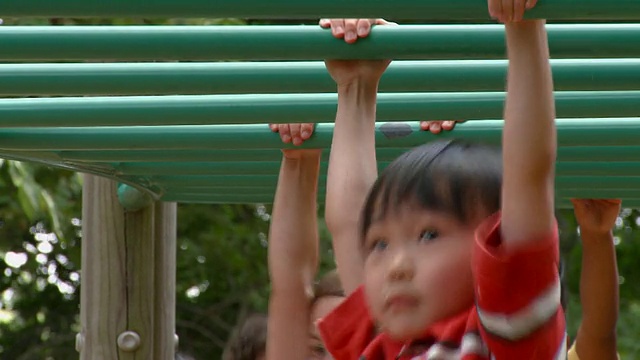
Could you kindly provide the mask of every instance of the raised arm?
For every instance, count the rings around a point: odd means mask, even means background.
[[[545,22],[541,20],[512,22],[522,18],[525,0],[489,0],[491,13],[495,15],[496,8],[503,12],[498,18],[505,22],[507,48],[509,63],[503,137],[503,179],[500,217],[492,216],[483,223],[477,233],[477,250],[474,254],[474,270],[476,289],[476,300],[483,338],[495,359],[563,359],[566,352],[566,328],[560,301],[559,256],[558,232],[554,216],[554,170],[556,151],[555,111]]]
[[[369,191],[377,177],[377,168],[375,147],[376,100],[379,80],[391,61],[369,61],[355,60],[351,61],[331,60],[325,62],[328,70],[337,84],[338,104],[328,172],[325,217],[326,222],[333,239],[333,244],[339,275],[347,296],[361,284],[363,264],[359,257],[359,232],[360,212]],[[334,37],[341,39],[348,43],[355,43],[357,39],[367,37],[373,25],[397,25],[381,19],[374,20],[364,19],[322,19],[319,24],[325,28],[330,28]],[[437,134],[443,131],[451,131],[455,126],[456,121],[421,121],[421,130]]]
[[[579,225],[583,248],[580,284],[580,300],[582,307],[582,319],[575,342],[574,349],[580,360],[613,360],[617,359],[616,342],[616,325],[618,317],[618,276],[615,251],[612,231],[620,211],[620,200],[580,200],[573,200],[575,214]]]
[[[359,229],[360,213],[369,190],[377,177],[375,146],[376,99],[379,80],[390,61],[355,61],[332,60],[326,62],[327,69],[337,84],[338,102],[328,173],[325,214],[326,225],[332,236],[337,269],[346,294],[353,292],[362,282],[363,264],[359,256]],[[320,25],[324,27],[330,27],[334,37],[344,38],[346,42],[353,43],[359,37],[368,36],[372,23],[368,20],[321,20]],[[385,20],[377,20],[375,24],[386,24]]]
[[[308,356],[308,337],[310,292],[317,269],[318,257],[317,200],[317,187],[320,159],[320,150],[287,150],[283,156],[274,203],[269,238],[268,261],[272,288],[269,304],[267,351],[267,360],[279,360],[283,359],[302,360]],[[293,126],[294,131],[299,131],[299,126]]]
[[[503,164],[502,219],[501,230],[505,247],[510,250],[550,232],[555,225],[554,210],[554,172],[556,153],[555,109],[545,21],[541,20],[507,23],[505,26],[509,64],[505,110],[505,123],[503,133]]]

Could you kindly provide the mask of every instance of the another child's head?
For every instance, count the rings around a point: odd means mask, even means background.
[[[253,314],[244,320],[234,331],[225,349],[222,360],[262,360],[265,358],[267,333],[267,316],[262,314]]]
[[[471,264],[474,232],[482,220],[500,209],[502,166],[500,153],[492,148],[458,142],[442,142],[438,141],[415,148],[399,157],[384,170],[373,186],[363,209],[361,231],[365,268],[365,288],[370,309],[383,331],[398,340],[410,340],[423,335],[427,327],[469,308],[473,303],[473,283]]]
[[[310,315],[309,344],[310,354],[309,359],[320,360],[331,359],[323,344],[315,323],[332,311],[344,298],[344,293],[337,272],[331,271],[313,285],[313,294],[310,304]],[[265,360],[267,335],[267,316],[262,314],[253,314],[240,323],[234,331],[225,349],[222,360]]]
[[[316,325],[317,321],[325,317],[343,301],[345,295],[340,280],[336,271],[334,270],[323,276],[319,281],[314,284],[313,291],[313,296],[311,302],[310,314],[309,345],[311,353],[309,359],[318,360],[331,359],[330,355],[326,350],[323,344]]]

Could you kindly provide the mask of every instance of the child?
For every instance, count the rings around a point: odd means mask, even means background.
[[[318,169],[321,154],[316,150],[285,150],[275,198],[270,232],[269,263],[272,288],[269,311],[269,331],[267,350],[267,359],[329,359],[321,340],[314,322],[323,317],[343,300],[344,294],[335,275],[327,275],[312,292],[315,297],[309,302],[309,289],[317,267],[317,248],[316,197]],[[360,198],[357,208],[361,208],[368,189],[377,176],[373,138],[373,124],[375,120],[375,88],[364,103],[348,89],[338,92],[339,103],[334,136],[334,145],[341,142],[335,137],[342,138],[360,130],[352,127],[353,119],[358,118],[361,124],[371,129],[371,141],[362,153],[374,154],[355,161],[363,166],[374,168],[366,174],[372,178],[365,188],[358,188],[355,194],[359,194]],[[371,62],[354,60],[327,62],[340,90],[345,77],[361,73],[361,70],[374,75],[376,83],[389,61]],[[314,129],[313,124],[271,124],[272,132],[278,132],[283,142],[299,146],[311,137]],[[340,269],[340,280],[346,284],[348,291],[352,291],[361,282],[361,269],[351,266],[355,273]],[[455,123],[451,121],[421,122],[421,129],[435,133],[453,129]],[[341,164],[332,158],[330,172],[331,184],[342,179],[335,177],[335,167]],[[366,29],[360,32],[361,38],[367,35],[373,23],[367,20],[360,23]],[[330,228],[334,240],[345,235],[340,229]],[[351,207],[350,196],[339,204],[346,208]],[[349,235],[357,234],[357,224],[354,223]],[[320,24],[325,27],[330,24],[324,19]],[[378,20],[377,24],[388,24],[383,20]],[[338,147],[338,154],[345,153]],[[352,166],[346,173],[357,168]],[[370,63],[376,65],[371,67],[365,66]],[[347,162],[354,161],[352,156]],[[352,253],[346,252],[352,259]]]
[[[509,22],[521,18],[522,14],[492,12],[493,16],[506,21],[507,45],[510,63],[503,144],[503,176],[499,156],[487,148],[453,142],[439,142],[414,149],[390,164],[374,184],[365,203],[360,231],[361,245],[356,244],[352,225],[342,227],[343,240],[333,233],[339,274],[352,274],[348,285],[353,291],[358,278],[364,279],[364,285],[357,290],[319,325],[328,349],[337,360],[368,359],[564,359],[566,355],[564,318],[560,304],[557,228],[553,214],[553,188],[556,141],[551,74],[544,21]],[[334,71],[327,61],[328,69],[339,85],[338,91],[353,97],[361,106],[360,113],[342,106],[342,117],[349,119],[353,137],[360,131],[369,140],[373,127],[375,94],[383,63],[367,62],[347,72]],[[331,183],[330,169],[327,199],[327,222],[331,224],[329,211],[338,211],[338,197],[331,194],[376,176],[372,168],[358,167],[343,175],[348,184]],[[331,163],[344,158],[335,151],[339,143],[348,155],[370,164],[374,149],[371,141],[363,150],[362,142],[348,145],[352,137],[340,139],[337,119]],[[352,31],[358,28],[360,21],[331,21],[333,35],[343,34],[345,40],[353,39]],[[363,262],[355,265],[355,248],[363,255]],[[349,208],[342,207],[342,214],[360,204],[355,200]],[[520,2],[509,4],[523,11]],[[337,117],[341,118],[341,104],[339,100]],[[336,215],[332,227],[339,229]]]
[[[613,360],[617,359],[616,344],[616,324],[618,316],[618,276],[612,230],[620,211],[621,200],[581,200],[573,200],[576,218],[580,227],[580,231],[583,247],[580,292],[582,308],[582,322],[580,326],[574,343],[569,352],[569,360]]]
[[[318,169],[321,154],[316,150],[285,150],[275,198],[270,232],[269,263],[272,286],[269,309],[269,334],[267,338],[267,359],[310,359],[321,360],[330,358],[320,338],[315,322],[329,313],[345,298],[340,279],[335,272],[327,274],[318,282],[311,285],[317,266],[317,251],[318,247],[316,215],[316,196]],[[299,145],[310,138],[313,132],[313,124],[282,124],[270,126],[272,131],[278,132],[284,143]],[[454,122],[432,122],[421,123],[423,129],[436,133],[454,128]],[[359,103],[352,97],[345,98],[339,96],[342,104],[359,111]],[[339,125],[350,120],[339,116],[336,121]],[[369,117],[365,120],[371,123],[375,122],[375,117]],[[353,62],[344,62],[345,67]],[[348,274],[342,278],[351,279]],[[369,105],[375,107],[375,101]]]

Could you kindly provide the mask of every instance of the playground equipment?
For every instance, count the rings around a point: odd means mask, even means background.
[[[381,81],[376,144],[381,168],[408,148],[438,137],[459,137],[499,145],[505,80],[504,31],[500,25],[424,25],[375,28],[371,36],[355,45],[347,45],[316,26],[148,26],[0,27],[0,62],[100,61],[108,63],[12,63],[0,65],[0,94],[6,96],[66,96],[70,97],[0,99],[0,157],[46,164],[84,172],[81,314],[82,330],[76,341],[82,359],[172,359],[175,349],[175,254],[176,202],[209,203],[269,203],[273,197],[283,145],[277,135],[270,132],[266,123],[317,122],[315,135],[303,146],[329,149],[336,106],[335,88],[320,59],[327,58],[389,58],[406,60],[393,63]],[[556,91],[559,140],[556,187],[558,207],[569,207],[571,197],[619,197],[627,207],[640,206],[640,24],[581,24],[577,25],[548,25]],[[4,0],[0,5],[0,15],[22,17],[250,17],[267,18],[378,17],[445,20],[487,20],[486,3],[475,0],[439,1],[419,0],[377,1],[351,0],[307,1],[113,0]],[[527,16],[563,20],[640,20],[639,0],[594,1],[544,0]],[[451,133],[436,135],[419,131],[417,120],[468,119]],[[115,61],[183,61],[293,60],[298,62],[109,63]],[[320,198],[324,198],[324,176],[320,185]]]

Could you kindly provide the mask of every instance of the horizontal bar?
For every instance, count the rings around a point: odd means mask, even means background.
[[[615,189],[634,190],[640,190],[637,185],[640,181],[640,176],[618,177],[596,176],[558,176],[555,181],[556,189],[560,190],[586,190],[590,189],[609,190]],[[273,195],[276,189],[274,184],[257,184],[253,186],[236,186],[232,184],[225,186],[193,187],[188,186],[164,188],[166,192],[172,194],[171,196],[198,195],[234,194],[249,195]],[[326,192],[326,178],[323,177],[317,192],[323,197]]]
[[[20,62],[59,60],[72,61],[89,60],[108,62],[112,60],[132,61],[187,60],[207,61],[218,60],[287,60],[368,59],[418,60],[433,59],[447,60],[460,59],[505,59],[504,25],[408,25],[393,27],[377,26],[370,36],[351,45],[334,38],[329,31],[316,26],[270,26],[10,26],[0,27],[0,41],[3,45],[0,60]],[[640,58],[640,24],[559,24],[548,26],[550,54],[554,58]],[[485,8],[481,1],[472,0]],[[613,8],[610,2],[602,2]],[[635,14],[640,21],[640,12]]]
[[[217,175],[223,176],[252,175],[270,175],[277,176],[280,168],[280,162],[233,162],[207,163],[198,162],[194,163],[146,163],[114,164],[113,168],[116,175],[155,176],[169,176],[177,174],[184,176]],[[607,176],[611,177],[622,176],[640,176],[640,162],[557,162],[557,175],[590,176]],[[378,162],[379,170],[385,169],[389,162]],[[328,166],[328,162],[322,162],[321,171],[326,173]],[[638,187],[639,182],[634,185]],[[597,147],[592,150],[597,151]]]
[[[266,124],[258,125],[220,125],[198,126],[78,128],[0,128],[0,148],[11,151],[38,150],[62,151],[67,150],[157,150],[168,152],[175,150],[236,149],[277,149],[294,147],[282,143],[278,134],[270,131]],[[466,122],[457,125],[454,131],[446,132],[436,135],[420,130],[418,122],[398,123],[376,123],[376,147],[383,148],[414,147],[436,139],[460,138],[495,145],[500,145],[503,120],[483,120]],[[640,133],[640,118],[591,118],[587,119],[557,119],[559,146],[637,146]],[[323,123],[317,125],[313,136],[301,147],[308,148],[330,148],[333,132],[333,124]]]
[[[260,196],[250,195],[222,195],[204,196],[200,195],[190,196],[182,196],[174,197],[168,194],[161,200],[171,202],[191,203],[226,204],[232,203],[235,204],[271,204],[273,201],[273,196],[264,195]],[[622,202],[623,207],[628,208],[640,208],[640,192],[637,197],[631,198],[624,198]],[[560,208],[569,209],[573,207],[569,200],[571,196],[561,198],[559,194],[556,200],[556,208]],[[578,198],[596,198],[598,197],[589,196],[589,192],[578,192],[574,194]],[[601,198],[616,198],[611,194],[616,194],[613,192],[603,192]],[[319,198],[319,202],[324,202],[324,198]]]
[[[458,0],[445,2],[412,0],[378,1],[354,0],[302,1],[288,0],[220,0],[216,1],[196,0],[186,0],[178,2],[171,0],[150,0],[142,1],[120,0],[104,1],[94,0],[3,0],[0,12],[7,17],[84,17],[169,18],[224,18],[228,17],[284,19],[328,17],[367,18],[385,17],[407,19],[464,19],[475,20],[488,18],[486,1]],[[618,0],[612,1],[582,0],[578,7],[573,0],[540,0],[536,8],[529,13],[527,17],[539,17],[551,19],[582,19],[615,20],[640,18],[640,6],[635,0]]]
[[[11,96],[62,95],[66,96],[87,95],[165,95],[298,93],[335,92],[335,84],[326,70],[323,62],[218,62],[214,63],[116,63],[10,64],[0,65],[0,96]],[[507,66],[506,60],[482,60],[436,61],[407,61],[393,62],[382,77],[379,88],[380,92],[448,91],[503,91]],[[552,61],[555,89],[559,91],[600,90],[640,90],[640,59],[561,59]]]
[[[266,95],[210,95],[188,96],[110,97],[49,98],[0,99],[0,127],[16,127],[127,126],[184,125],[269,123],[314,122],[328,122],[335,118],[337,99],[337,94],[270,94]],[[447,119],[468,120],[502,118],[505,95],[501,92],[450,92],[446,93],[384,93],[378,95],[377,119],[388,121],[437,120]],[[640,91],[577,91],[573,92],[559,92],[555,94],[557,116],[563,118],[610,117],[631,117],[640,116]]]
[[[43,157],[58,161],[85,162],[101,163],[106,162],[170,162],[174,161],[181,162],[205,162],[214,161],[219,162],[264,161],[280,161],[282,154],[280,150],[272,149],[249,150],[245,149],[223,150],[208,150],[201,150],[110,150],[98,151],[94,150],[84,151],[34,152],[24,152],[22,156],[39,158]],[[586,161],[590,162],[607,161],[640,161],[640,146],[599,146],[595,148],[591,146],[558,147],[558,161]],[[409,149],[407,148],[378,148],[376,152],[378,161],[391,161]],[[322,157],[328,159],[329,149],[324,149]],[[2,154],[8,153],[5,149]]]
[[[149,184],[165,189],[205,187],[209,188],[226,187],[274,187],[277,183],[277,173],[263,171],[259,172],[254,170],[241,173],[228,172],[224,175],[187,175],[176,172],[170,175],[144,175],[148,180]],[[578,180],[580,176],[592,177],[640,177],[640,163],[612,162],[614,163],[557,163],[556,171],[558,178],[570,177],[557,185],[565,188],[578,187],[596,187],[590,179]],[[611,184],[625,184],[627,180],[617,179],[612,179]],[[322,175],[320,179],[320,185],[324,184],[326,177]],[[323,165],[323,174],[326,172],[326,165]],[[128,178],[132,175],[126,175],[122,178]]]

